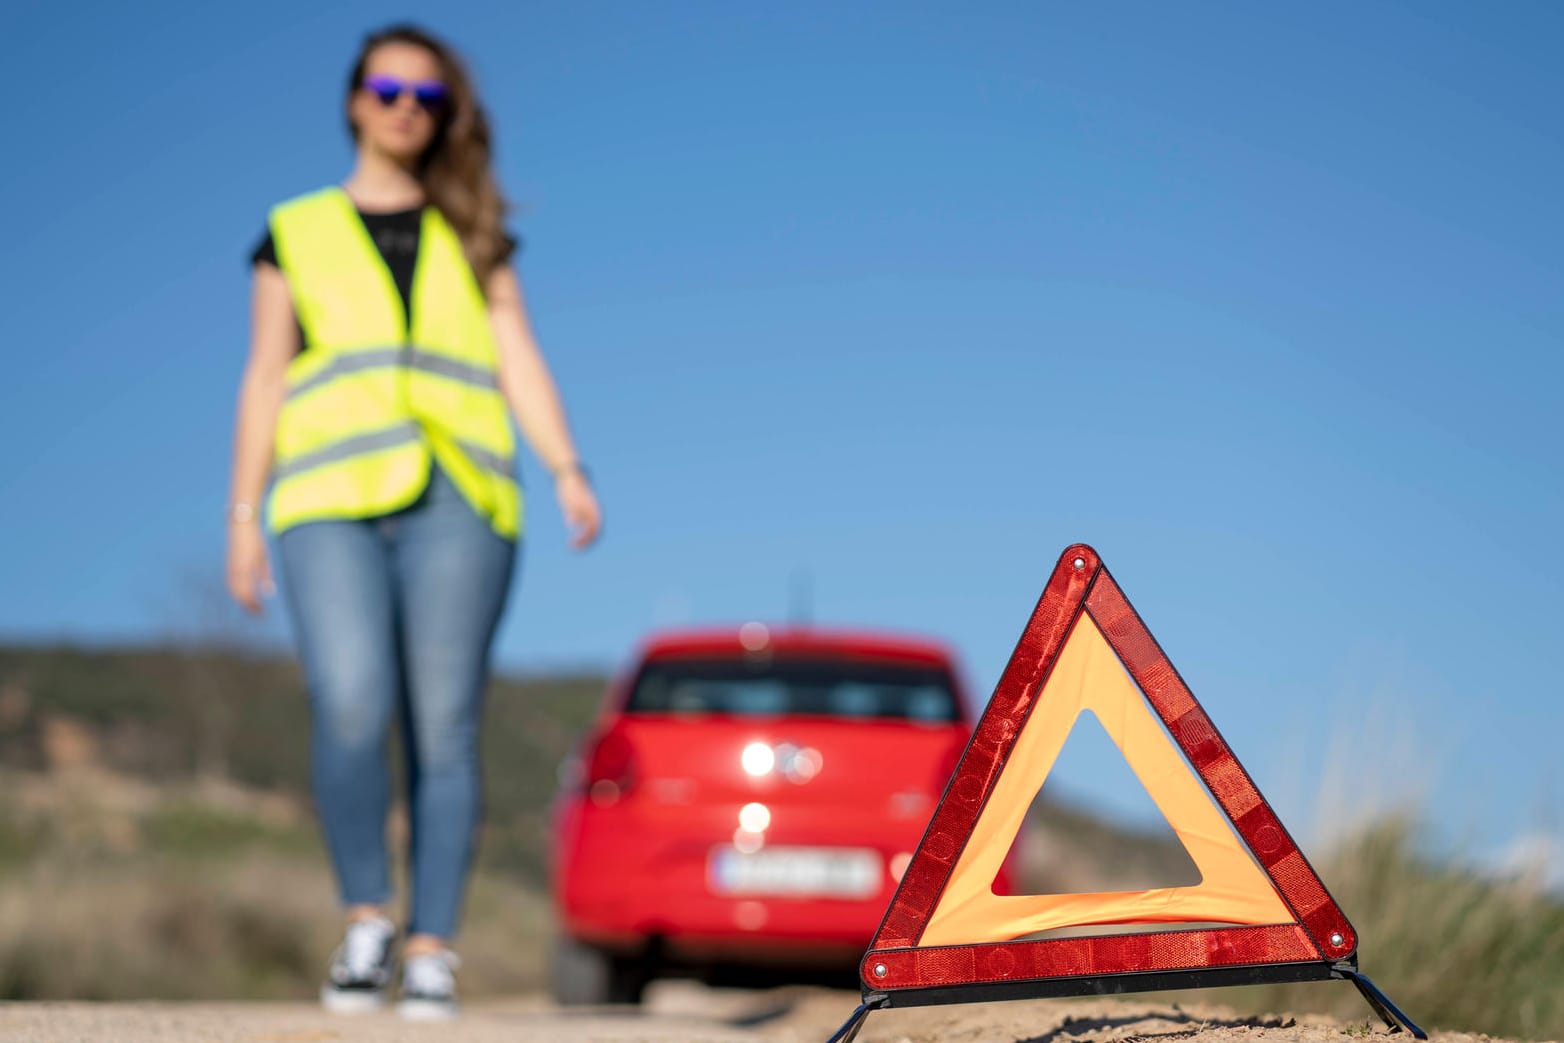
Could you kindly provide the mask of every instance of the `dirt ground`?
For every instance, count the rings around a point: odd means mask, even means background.
[[[804,988],[763,991],[714,990],[677,982],[654,985],[644,1007],[561,1010],[539,996],[472,1003],[457,1022],[436,1025],[404,1023],[390,1013],[337,1017],[303,1004],[0,1004],[0,1039],[8,1043],[195,1043],[553,1043],[596,1041],[619,1043],[823,1043],[858,1004],[856,993]],[[1092,999],[977,1004],[874,1012],[858,1037],[861,1043],[1109,1043],[1113,1041],[1220,1043],[1322,1043],[1372,1035],[1388,1043],[1392,1038],[1365,1010],[1363,1020],[1340,1022],[1314,1016],[1241,1017],[1219,1006]],[[1435,1032],[1439,1043],[1478,1043],[1491,1037]]]

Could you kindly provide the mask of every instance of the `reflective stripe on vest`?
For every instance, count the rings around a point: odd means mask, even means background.
[[[288,389],[287,397],[292,399],[344,375],[381,367],[407,367],[488,389],[498,389],[496,374],[482,367],[407,345],[399,347],[377,348],[336,356],[324,367]]]
[[[290,363],[287,392],[277,427],[269,515],[274,532],[313,519],[369,517],[408,506],[423,490],[431,464],[437,462],[472,506],[501,535],[516,537],[522,520],[510,418],[497,382],[497,354],[485,301],[455,233],[435,207],[424,208],[411,294],[411,327],[391,273],[345,191],[334,186],[284,203],[271,212],[271,227],[279,261],[309,346]]]
[[[292,476],[329,464],[400,445],[420,442],[422,435],[417,423],[403,422],[381,430],[354,435],[312,451],[298,455],[274,467],[273,478],[280,482]]]

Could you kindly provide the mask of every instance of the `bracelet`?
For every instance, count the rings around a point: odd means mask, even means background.
[[[256,520],[257,514],[255,506],[251,503],[243,501],[236,501],[228,507],[227,512],[229,520],[238,523],[245,524]]]

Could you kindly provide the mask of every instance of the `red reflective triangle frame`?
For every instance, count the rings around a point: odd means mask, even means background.
[[[895,1006],[898,993],[909,1003],[979,999],[982,987],[1034,983],[1027,994],[1046,995],[1089,990],[1048,986],[1065,980],[1124,975],[1147,984],[1092,987],[1089,991],[1128,991],[1186,985],[1253,980],[1233,976],[1241,968],[1274,968],[1279,977],[1329,977],[1331,968],[1351,968],[1357,945],[1356,932],[1092,548],[1081,543],[1066,549],[1040,598],[890,904],[859,971],[866,996],[876,993]],[[1233,827],[1272,882],[1294,919],[1288,923],[919,947],[919,939],[1037,701],[1075,623],[1083,611],[1090,616]],[[1199,981],[1202,970],[1213,971],[1210,982]]]

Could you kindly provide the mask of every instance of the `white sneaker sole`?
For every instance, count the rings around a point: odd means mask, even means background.
[[[403,1019],[411,1021],[448,1021],[458,1018],[458,1008],[456,1003],[431,1000],[403,999],[397,1005],[397,1012]]]
[[[329,1012],[343,1014],[358,1014],[375,1012],[384,1008],[386,1000],[384,991],[365,992],[361,990],[347,991],[335,989],[328,984],[321,987],[320,1000],[323,1007]]]

